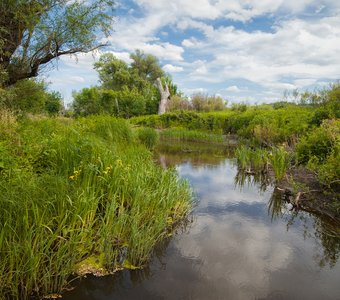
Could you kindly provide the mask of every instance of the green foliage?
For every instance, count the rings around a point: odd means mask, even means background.
[[[157,78],[161,78],[165,75],[159,63],[158,59],[154,56],[150,54],[146,54],[140,50],[137,49],[135,52],[130,55],[130,57],[133,61],[131,65],[132,70],[136,72],[139,76],[141,78],[151,83],[152,85],[156,80]]]
[[[200,93],[193,95],[191,101],[193,110],[200,112],[221,111],[225,109],[226,109],[227,101],[218,96],[210,96]]]
[[[266,172],[268,167],[269,161],[269,152],[266,150],[261,148],[257,148],[254,150],[250,148],[243,145],[242,145],[238,147],[237,148],[235,152],[235,156],[237,160],[237,164],[240,169],[243,170],[247,170],[255,173],[260,172]]]
[[[152,114],[157,113],[160,96],[158,90],[154,84],[157,77],[165,76],[158,61],[154,56],[145,54],[138,50],[130,56],[133,61],[130,66],[123,61],[118,59],[113,54],[106,54],[102,55],[98,62],[95,63],[95,69],[98,71],[101,82],[101,88],[96,88],[86,89],[74,94],[74,109],[76,115],[86,115],[103,113],[128,118],[134,116],[145,114]],[[177,87],[172,81],[170,77],[163,77],[163,81],[167,82],[172,93],[177,93]]]
[[[133,79],[128,66],[124,61],[118,59],[111,53],[106,53],[101,56],[98,62],[94,63],[94,67],[97,71],[99,75],[100,80],[104,89],[116,90],[120,90],[124,87],[132,88],[134,85]]]
[[[293,106],[289,106],[275,110],[269,105],[258,107],[249,107],[246,111],[242,112],[231,110],[225,110],[220,112],[198,113],[186,111],[167,113],[160,116],[151,116],[139,117],[131,120],[134,124],[158,128],[181,127],[193,130],[198,130],[211,131],[215,133],[233,134],[237,134],[242,137],[254,140],[254,142],[268,146],[273,145],[287,141],[290,143],[294,143],[298,136],[303,135],[310,128],[310,121],[313,115],[312,108]]]
[[[74,99],[73,104],[73,108],[75,115],[85,116],[89,115],[98,114],[101,112],[100,101],[100,94],[99,89],[95,87],[90,87],[92,88],[84,88],[82,91],[73,93],[73,97]]]
[[[246,105],[248,104],[242,103],[232,103],[231,110],[235,111],[244,112],[246,111],[248,106]]]
[[[47,94],[45,102],[45,111],[47,111],[49,115],[56,115],[63,109],[62,100],[61,94],[58,92],[52,92]]]
[[[219,112],[203,113],[198,113],[189,111],[185,112],[181,111],[177,112],[168,113],[161,115],[142,116],[131,119],[131,122],[138,125],[149,127],[159,128],[180,127],[192,130],[196,130],[211,131],[215,133],[222,133],[226,120],[233,114],[229,111],[218,113]]]
[[[319,162],[323,162],[326,158],[331,152],[333,148],[337,144],[340,137],[340,120],[325,120],[320,127],[316,128],[307,135],[301,139],[296,148],[297,153],[298,157],[300,163],[307,163],[313,156],[317,157]]]
[[[181,141],[206,142],[223,143],[224,139],[222,135],[218,134],[213,134],[195,130],[189,130],[181,128],[168,128],[170,129],[165,129],[161,131],[160,136],[161,134],[161,138],[169,139]]]
[[[275,174],[275,178],[278,180],[282,180],[286,174],[287,169],[290,165],[290,160],[289,153],[282,147],[277,147],[279,148],[274,148],[269,155],[269,160],[273,168]]]
[[[288,152],[282,147],[275,147],[269,150],[261,148],[252,149],[248,147],[241,145],[236,149],[235,154],[237,161],[238,166],[241,170],[256,174],[259,173],[266,173],[270,165],[273,170],[275,175],[276,180],[281,181],[284,177],[290,164],[290,156]]]
[[[114,2],[111,0],[100,0],[88,1],[82,0],[76,1],[54,0],[43,0],[21,1],[5,0],[1,2],[0,45],[0,69],[6,71],[7,79],[3,82],[7,86],[12,85],[20,80],[37,76],[40,66],[48,63],[54,59],[62,55],[73,54],[81,52],[88,52],[102,45],[97,41],[101,34],[108,35],[111,30],[112,20],[111,14]]]
[[[166,110],[167,112],[184,111],[192,110],[192,106],[188,99],[178,96],[174,95],[176,96],[171,96],[170,100],[168,101]]]
[[[139,141],[147,147],[147,148],[152,149],[155,147],[159,139],[159,135],[157,131],[155,129],[149,128],[140,128],[136,130],[137,137]]]
[[[130,90],[125,87],[121,90],[113,91],[115,90],[103,90],[96,87],[86,88],[79,92],[73,94],[74,99],[73,104],[74,112],[76,116],[86,116],[91,115],[106,114],[114,116],[127,118],[140,115],[145,114],[147,102],[144,96],[135,89]]]
[[[41,114],[46,113],[51,115],[55,115],[59,113],[63,108],[61,95],[56,92],[47,92],[47,85],[43,81],[29,80],[22,80],[7,88],[0,91],[0,106],[8,108],[14,111],[19,111],[23,113]]]
[[[308,164],[308,167],[318,172],[319,179],[324,183],[329,184],[333,181],[338,180],[340,176],[339,162],[340,158],[340,120],[336,119],[337,120],[324,120],[320,127],[316,128],[300,140],[300,141],[297,145],[296,150],[299,162],[304,164]]]
[[[7,110],[0,114],[1,119],[0,126],[0,204],[1,208],[0,221],[0,293],[2,297],[14,299],[29,299],[33,296],[41,297],[53,293],[59,293],[67,283],[70,275],[85,268],[104,274],[114,271],[118,267],[130,265],[140,266],[146,263],[155,244],[168,236],[174,226],[188,211],[191,196],[187,184],[179,180],[174,170],[165,170],[153,163],[152,155],[146,148],[135,141],[130,126],[126,121],[107,117],[80,118],[76,120],[58,119],[47,119],[25,120],[19,123],[15,119]]]

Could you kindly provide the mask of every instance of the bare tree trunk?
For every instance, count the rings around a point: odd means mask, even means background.
[[[165,113],[166,111],[166,105],[168,100],[170,96],[170,94],[169,89],[167,84],[165,84],[165,89],[164,89],[160,78],[157,78],[156,83],[157,86],[161,96],[160,104],[159,105],[158,114],[160,115]]]

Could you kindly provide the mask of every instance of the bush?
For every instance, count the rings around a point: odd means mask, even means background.
[[[307,135],[298,143],[296,148],[298,159],[300,163],[307,164],[309,168],[318,172],[318,176],[321,181],[327,184],[340,178],[340,170],[339,166],[340,156],[340,120],[324,120],[321,126],[315,129]]]
[[[211,96],[205,95],[201,93],[198,93],[193,95],[191,100],[192,106],[193,109],[198,112],[223,111],[222,110],[226,109],[227,101],[218,96]]]

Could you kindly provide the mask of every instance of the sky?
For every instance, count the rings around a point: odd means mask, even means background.
[[[102,53],[111,52],[118,58],[130,63],[129,54],[138,49],[156,56],[165,71],[172,76],[180,91],[188,96],[198,92],[211,95],[218,95],[226,99],[231,103],[244,102],[251,104],[267,103],[282,100],[284,95],[297,89],[301,91],[319,89],[340,78],[340,0],[334,0],[125,0],[117,0],[114,15],[114,21],[112,33],[105,41],[109,42],[109,46],[99,52],[79,55],[75,57],[62,57],[51,71],[44,73],[45,80],[50,83],[50,89],[58,91],[63,95],[66,104],[72,102],[72,91],[78,91],[85,87],[99,85],[98,77],[93,65]]]

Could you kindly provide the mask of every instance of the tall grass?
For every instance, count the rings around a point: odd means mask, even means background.
[[[275,175],[275,179],[279,181],[283,179],[285,175],[290,164],[290,154],[282,147],[274,147],[270,149],[266,149],[260,148],[252,149],[245,146],[241,146],[236,149],[235,154],[237,160],[237,164],[241,170],[251,173],[268,172],[270,166],[273,171]]]
[[[157,131],[155,129],[151,128],[138,128],[136,131],[137,136],[138,140],[148,148],[151,149],[153,149],[156,145],[159,139],[159,135]]]
[[[2,164],[0,168],[0,206],[2,210],[0,217],[0,295],[5,299],[29,299],[32,295],[41,296],[51,293],[59,293],[67,284],[71,273],[81,270],[106,273],[114,271],[118,267],[131,264],[141,266],[147,261],[155,244],[168,235],[174,225],[185,216],[190,208],[190,192],[186,182],[179,181],[174,170],[164,170],[153,163],[151,154],[145,147],[134,140],[129,124],[124,121],[107,118],[97,117],[67,122],[56,120],[45,120],[27,121],[21,124],[16,123],[15,133],[20,144],[5,140],[2,144]]]
[[[181,128],[168,128],[170,129],[166,129],[162,130],[160,134],[161,138],[170,139],[180,141],[207,142],[220,143],[224,142],[224,139],[222,135],[218,134],[214,134],[201,131],[193,130],[189,130]]]
[[[240,169],[243,170],[251,171],[256,172],[260,172],[267,171],[268,167],[268,151],[264,149],[260,148],[256,148],[255,150],[252,149],[243,145],[237,148],[235,152],[235,156],[237,160],[237,163]]]
[[[279,147],[277,148],[273,148],[269,156],[271,164],[275,174],[275,178],[278,180],[282,180],[283,179],[290,164],[289,158],[289,154],[283,147]]]

